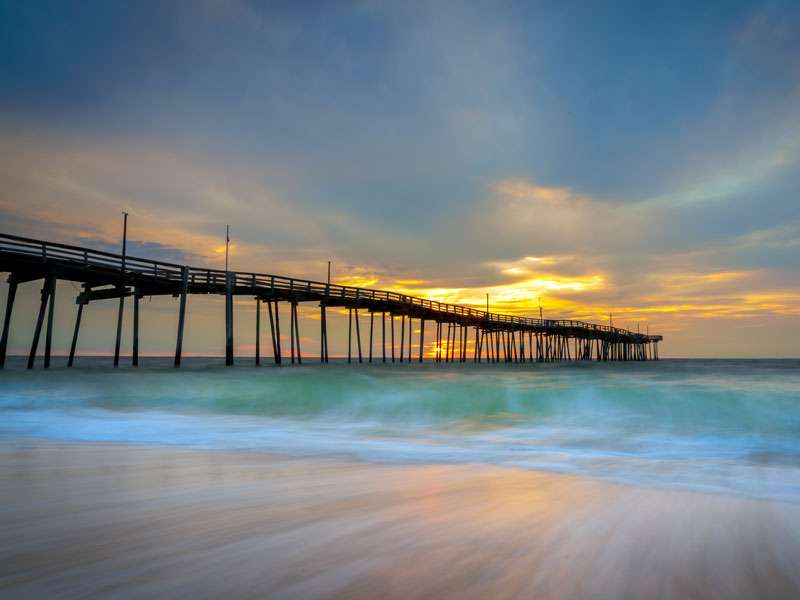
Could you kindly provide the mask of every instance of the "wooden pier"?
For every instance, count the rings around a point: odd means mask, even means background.
[[[280,303],[289,304],[289,364],[302,364],[297,306],[301,303],[314,303],[321,309],[319,362],[329,362],[327,308],[343,308],[349,313],[347,362],[422,362],[425,358],[426,326],[435,350],[431,361],[443,363],[474,361],[527,363],[558,361],[641,361],[658,359],[658,343],[663,337],[579,321],[536,319],[499,314],[392,292],[338,285],[275,275],[197,268],[0,233],[0,271],[9,273],[7,301],[0,344],[0,369],[5,363],[10,325],[18,284],[38,280],[43,281],[36,324],[26,366],[33,369],[46,316],[44,367],[50,367],[55,297],[58,280],[78,282],[83,286],[76,299],[77,311],[67,365],[73,366],[84,307],[93,301],[119,299],[113,364],[118,367],[125,299],[133,298],[132,365],[139,366],[139,301],[143,296],[170,295],[179,298],[174,365],[180,367],[188,296],[196,293],[225,295],[226,365],[234,365],[233,321],[234,317],[233,296],[253,297],[257,307],[255,364],[260,365],[261,304],[266,304],[274,364],[286,364],[281,341]],[[362,341],[360,311],[369,315],[369,329]],[[418,325],[418,334],[414,340],[414,324]]]

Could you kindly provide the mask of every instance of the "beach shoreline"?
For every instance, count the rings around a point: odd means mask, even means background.
[[[492,466],[370,464],[336,458],[301,458],[254,452],[23,439],[0,441],[0,473],[4,540],[0,545],[0,597],[144,597],[317,598],[468,598],[472,597],[603,598],[791,598],[800,595],[800,505],[687,491],[640,488],[569,475]]]

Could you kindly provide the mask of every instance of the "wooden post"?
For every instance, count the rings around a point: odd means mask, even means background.
[[[401,321],[400,344],[400,355],[399,360],[401,363],[404,362],[404,350],[405,328],[406,330],[405,323],[405,313],[401,317]]]
[[[226,275],[225,308],[226,326],[226,366],[232,366],[234,362],[233,327],[233,319],[234,315],[233,304],[233,291],[235,274],[227,270]]]
[[[273,317],[273,302],[268,300],[267,304],[270,327],[271,338],[273,349],[273,358],[274,364],[279,365],[281,364],[281,358],[279,341],[279,328],[277,302],[274,303],[275,314]]]
[[[412,361],[412,339],[413,329],[412,318],[409,314],[408,321],[408,351],[407,358],[409,363],[413,362]]]
[[[78,310],[75,323],[74,331],[70,348],[69,356],[68,361],[68,367],[73,367],[77,343],[84,305],[82,302],[78,306]]]
[[[140,302],[139,289],[135,287],[133,297],[134,306],[133,315],[132,348],[132,366],[138,367],[139,363],[139,304]]]
[[[296,320],[295,305],[294,301],[290,301],[290,346],[291,364],[295,364],[295,324]]]
[[[327,362],[327,334],[326,311],[326,306],[323,301],[320,305],[321,312],[320,333],[320,362],[323,363]]]
[[[277,363],[277,353],[275,341],[274,321],[272,311],[272,301],[266,301],[270,326],[270,337],[272,345],[273,355],[273,361]]]
[[[261,310],[260,305],[261,303],[260,298],[256,298],[256,314],[255,337],[255,365],[260,367],[260,320]]]
[[[363,362],[361,341],[360,334],[360,320],[358,314],[358,310],[356,307],[354,310],[354,314],[356,329],[357,346],[358,356],[358,362],[361,363]]]
[[[118,312],[115,347],[113,365],[115,368],[119,366],[119,360],[121,341],[122,325],[124,309],[125,291],[125,286],[117,286],[120,294],[118,308]]]
[[[184,333],[185,319],[188,290],[188,267],[184,266],[181,270],[181,286],[179,302],[179,306],[178,325],[176,339],[176,347],[174,361],[174,367],[180,367],[181,361],[183,337]],[[226,321],[227,319],[227,310],[226,312]]]
[[[454,323],[448,323],[448,362],[455,362],[455,345],[456,331],[457,325]]]
[[[441,321],[437,321],[437,349],[438,347],[437,356],[437,362],[442,363],[442,349],[443,341],[442,343],[443,329],[443,324]]]
[[[294,316],[294,334],[296,342],[297,360],[298,364],[302,364],[302,359],[300,339],[299,330],[299,317],[297,309],[297,303],[295,300],[292,304],[292,308]]]
[[[18,284],[16,276],[12,273],[8,279],[8,290],[6,308],[4,316],[2,335],[0,338],[0,369],[4,368],[6,358],[10,324]]]
[[[348,323],[348,355],[347,359],[348,363],[352,363],[352,308],[349,308],[348,311],[349,318]]]
[[[374,312],[370,311],[370,317],[369,338],[369,342],[368,361],[371,365],[373,358],[373,340],[374,318]]]
[[[424,318],[421,318],[419,344],[419,353],[418,360],[421,364],[423,362],[424,346],[424,330],[425,322]]]
[[[385,349],[386,341],[386,326],[385,311],[384,311],[381,318],[382,322],[382,362],[386,364],[386,347]]]
[[[275,332],[275,340],[277,352],[277,359],[276,364],[282,364],[282,357],[280,325],[279,310],[279,301],[275,300],[273,304],[274,304]]]
[[[395,335],[394,318],[394,314],[390,311],[390,326],[391,334],[390,338],[391,342],[391,362],[394,363],[395,361]]]
[[[46,334],[45,343],[44,368],[47,369],[50,367],[51,359],[52,341],[53,325],[55,305],[56,279],[53,279],[50,292]]]
[[[27,368],[32,369],[34,365],[35,359],[44,318],[45,310],[49,300],[53,280],[53,276],[48,275],[44,281],[43,287],[40,293],[41,297],[40,306],[31,347],[28,359]]]

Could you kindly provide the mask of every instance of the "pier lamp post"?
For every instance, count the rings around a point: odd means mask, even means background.
[[[230,230],[229,225],[226,225],[226,236],[225,259],[225,271],[228,272],[229,250],[230,237],[229,234]]]
[[[327,261],[327,283],[328,287],[330,285],[331,271],[331,261]]]
[[[127,224],[129,213],[123,212],[123,227],[122,250],[122,266],[123,274],[125,269],[126,257],[127,233]]]

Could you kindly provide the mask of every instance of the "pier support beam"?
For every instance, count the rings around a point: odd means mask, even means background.
[[[358,357],[358,362],[361,363],[363,362],[362,349],[360,333],[360,321],[357,308],[354,309],[354,314],[356,330],[357,347]]]
[[[391,333],[390,337],[391,349],[391,362],[394,363],[395,361],[395,331],[394,314],[390,312],[390,329]]]
[[[401,317],[401,321],[400,344],[400,351],[399,362],[404,362],[404,351],[405,329],[406,329],[405,322],[406,317],[404,313]]]
[[[188,288],[188,267],[182,267],[181,282],[181,288],[179,304],[179,311],[174,362],[174,367],[180,367],[181,361],[182,347],[185,324],[185,318]]]
[[[413,329],[412,318],[409,314],[408,321],[408,352],[407,357],[408,363],[412,363],[412,339]]]
[[[40,306],[31,347],[27,364],[27,369],[32,369],[34,365],[35,359],[44,318],[45,310],[48,304],[55,280],[53,276],[47,276],[44,281],[43,287],[40,293],[41,297]]]
[[[76,317],[75,325],[68,360],[68,367],[73,367],[74,361],[81,322],[82,318],[82,314],[84,307],[84,303],[81,301],[78,305],[78,311]],[[89,291],[89,287],[84,286],[85,293]]]
[[[295,364],[295,331],[296,317],[295,304],[292,300],[290,303],[290,350],[291,364]]]
[[[122,326],[125,296],[125,290],[124,286],[120,285],[117,288],[120,294],[119,298],[115,345],[113,364],[115,368],[119,366],[119,359],[121,342]]]
[[[327,330],[326,307],[323,301],[320,305],[321,312],[320,333],[320,363],[328,363],[328,349]]]
[[[386,364],[386,323],[385,312],[381,312],[382,334],[382,362]]]
[[[424,345],[424,337],[425,321],[422,317],[420,324],[419,348],[419,354],[418,359],[419,363],[423,363]]]
[[[373,343],[374,321],[374,312],[370,312],[369,340],[368,361],[371,364],[373,361]]]
[[[45,369],[49,369],[51,361],[52,339],[55,304],[56,281],[54,278],[50,292],[46,334],[45,341],[44,366]]]
[[[259,298],[256,298],[256,313],[255,336],[255,366],[260,366],[260,341],[261,337],[260,332],[261,306],[261,302]]]
[[[226,366],[232,366],[234,362],[233,329],[233,291],[235,274],[231,272],[226,272],[225,312],[226,330]]]
[[[2,335],[0,338],[0,369],[4,368],[6,358],[10,324],[18,284],[16,276],[12,273],[8,279],[8,290],[6,308],[4,316]]]
[[[299,318],[297,308],[297,301],[292,301],[291,305],[293,328],[292,334],[294,337],[294,345],[296,346],[297,360],[298,364],[302,364],[302,358],[300,342],[299,327]],[[294,363],[294,357],[293,360]]]
[[[280,328],[278,308],[278,302],[267,301],[267,306],[270,324],[270,328],[273,350],[273,359],[275,365],[281,365],[282,361],[280,339]],[[273,314],[273,303],[274,305],[274,317]]]
[[[133,311],[132,352],[132,366],[137,367],[139,366],[139,310],[140,298],[139,289],[135,288],[133,295],[133,300],[134,304]]]

